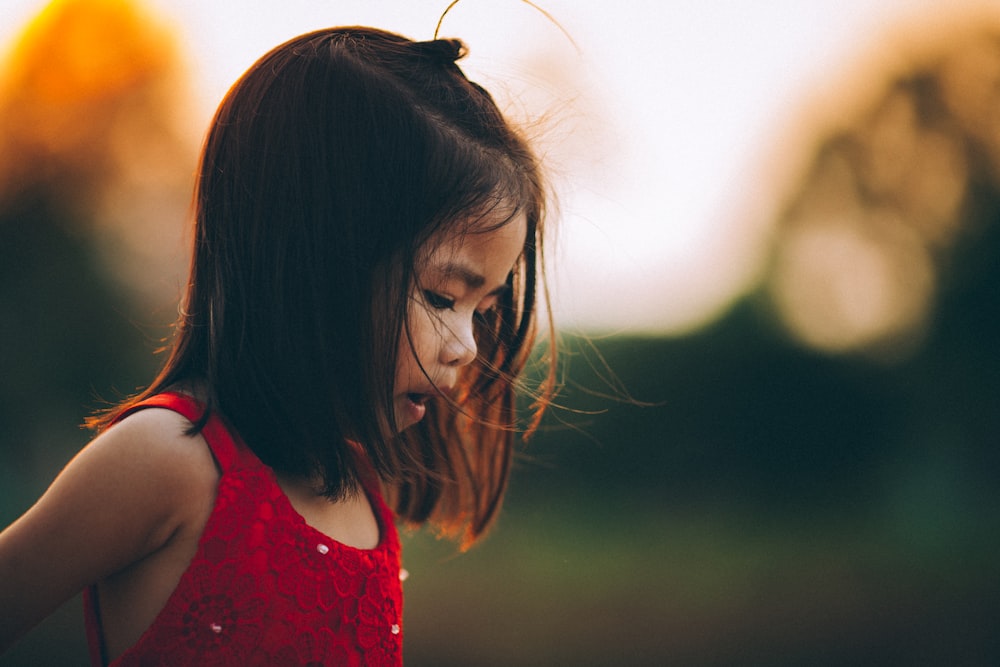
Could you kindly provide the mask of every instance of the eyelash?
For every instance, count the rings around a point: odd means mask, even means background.
[[[449,298],[431,291],[425,289],[424,294],[424,299],[433,309],[440,310],[453,310],[455,305],[455,300]],[[485,323],[488,315],[495,309],[491,308],[483,312],[477,310],[474,314],[475,319],[481,322]]]
[[[424,291],[424,297],[427,303],[433,308],[437,310],[449,310],[453,309],[455,305],[455,301],[453,300],[431,291]]]

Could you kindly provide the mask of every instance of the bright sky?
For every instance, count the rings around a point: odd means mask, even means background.
[[[785,130],[799,126],[804,109],[815,103],[833,78],[840,84],[845,69],[887,35],[891,27],[940,9],[940,0],[629,0],[615,3],[574,0],[537,0],[572,36],[579,50],[543,16],[517,0],[463,0],[445,17],[441,35],[462,37],[471,49],[464,70],[515,107],[549,112],[539,143],[548,159],[561,208],[559,238],[552,261],[557,322],[564,328],[617,332],[667,332],[688,330],[714,317],[753,283],[767,239],[767,220],[781,192],[772,175],[775,162],[795,163]],[[327,25],[368,24],[422,39],[430,38],[446,0],[146,0],[150,8],[177,28],[197,85],[205,124],[224,92],[259,55],[292,36]],[[1,0],[0,47],[5,47],[46,0]],[[954,0],[949,8],[987,6],[990,0]]]

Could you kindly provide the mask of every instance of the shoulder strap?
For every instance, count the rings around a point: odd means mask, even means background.
[[[232,469],[238,462],[244,449],[238,445],[218,414],[213,412],[209,417],[201,432],[207,443],[222,472]],[[180,414],[193,423],[198,422],[206,410],[201,403],[189,395],[177,392],[165,392],[146,399],[129,408],[117,418],[116,422],[140,410],[148,408],[162,408],[171,410]]]
[[[97,596],[97,588],[95,583],[84,588],[83,595],[84,617],[86,634],[91,667],[103,667],[107,666],[106,649],[103,634],[103,630]]]

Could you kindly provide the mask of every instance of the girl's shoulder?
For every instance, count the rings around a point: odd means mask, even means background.
[[[160,549],[191,523],[202,520],[206,506],[213,502],[219,476],[209,449],[200,435],[188,435],[189,421],[172,410],[149,408],[136,411],[103,431],[74,457],[27,516],[41,513],[42,524],[52,528],[57,526],[73,535],[78,549],[86,550],[95,561],[88,577],[90,581],[102,578]],[[86,533],[81,533],[75,526],[86,527]]]
[[[191,423],[174,411],[150,408],[129,415],[97,436],[71,460],[35,505],[0,534],[0,571],[19,573],[0,587],[0,607],[10,611],[10,623],[0,622],[0,649],[86,586],[106,578],[174,544],[180,536],[197,531],[213,503],[219,476],[209,449],[200,435],[187,435]]]
[[[219,479],[219,473],[209,447],[200,434],[189,434],[192,424],[182,415],[172,410],[156,407],[150,407],[132,412],[105,430],[87,446],[101,462],[97,467],[105,469],[102,480],[113,480],[129,495],[145,496],[155,491],[167,505],[182,511],[185,499],[214,493]]]
[[[213,499],[218,482],[219,474],[208,446],[200,435],[188,435],[191,423],[181,415],[171,410],[151,407],[133,412],[100,433],[69,463],[46,494],[51,501],[60,504],[77,504],[77,512],[116,517],[114,521],[124,523],[132,536],[145,535],[144,542],[122,546],[130,558],[157,550],[190,520],[203,514],[205,502]]]
[[[199,459],[199,453],[207,454],[208,450],[201,436],[188,434],[192,424],[187,418],[174,410],[155,406],[149,406],[131,412],[101,432],[87,447],[97,446],[120,449],[122,454],[131,459],[153,458],[162,463],[185,464],[191,458]]]

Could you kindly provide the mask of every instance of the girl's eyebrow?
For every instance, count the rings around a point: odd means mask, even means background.
[[[438,271],[446,278],[456,278],[462,281],[468,288],[473,290],[481,288],[486,284],[486,278],[471,268],[459,262],[449,262],[434,268]],[[508,290],[510,286],[503,284],[490,291],[486,296],[496,296]]]

